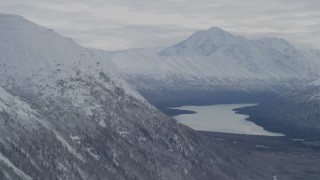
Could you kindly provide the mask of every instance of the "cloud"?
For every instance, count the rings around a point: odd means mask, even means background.
[[[97,48],[112,50],[139,47],[161,46],[171,44],[186,37],[196,30],[208,28],[212,26],[218,26],[229,31],[244,35],[251,34],[259,36],[265,34],[276,34],[279,36],[287,38],[295,42],[300,42],[320,49],[320,44],[317,38],[313,38],[315,34],[319,34],[320,6],[320,1],[316,0],[269,0],[268,2],[261,0],[242,0],[240,1],[228,0],[123,0],[29,0],[0,0],[0,12],[6,13],[19,14],[39,24],[49,27],[66,36],[73,38],[82,45]]]

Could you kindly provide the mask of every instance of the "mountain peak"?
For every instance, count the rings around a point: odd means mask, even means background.
[[[190,37],[196,39],[194,40],[198,40],[207,41],[208,40],[215,44],[215,45],[220,46],[233,39],[234,37],[233,35],[222,29],[218,27],[212,27],[208,29],[207,30],[199,31],[195,33]]]
[[[6,14],[0,13],[0,20],[1,24],[7,22],[13,23],[14,22],[18,22],[16,21],[21,22],[26,21],[28,20],[23,17],[18,15]]]
[[[206,30],[199,31],[193,34],[190,38],[194,37],[197,38],[208,38],[212,41],[215,42],[220,39],[225,39],[234,37],[233,35],[222,29],[218,27],[214,26]]]
[[[212,27],[208,29],[203,31],[206,31],[210,33],[221,34],[226,34],[231,35],[231,34],[219,27],[215,26]]]
[[[218,27],[212,27],[206,30],[196,32],[192,35],[186,40],[179,43],[160,52],[160,54],[165,55],[180,55],[185,56],[183,55],[194,56],[208,56],[217,50],[218,48],[223,46],[228,43],[233,41],[235,37],[231,34]]]

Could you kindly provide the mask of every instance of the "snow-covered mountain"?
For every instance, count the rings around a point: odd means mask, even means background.
[[[82,48],[70,39],[62,37],[53,31],[37,25],[18,16],[0,14],[0,180],[63,179],[171,179],[183,180],[188,179],[268,179],[280,176],[286,179],[300,179],[304,177],[311,179],[319,178],[315,170],[318,165],[316,160],[312,161],[290,156],[284,158],[282,154],[276,156],[254,152],[250,153],[246,150],[232,148],[232,143],[222,144],[221,140],[205,137],[182,125],[158,111],[117,75],[119,71],[115,65],[108,60],[114,53]],[[307,166],[301,167],[302,162],[306,162]],[[283,160],[278,161],[279,157]]]
[[[250,120],[254,121],[255,123],[259,124],[268,129],[286,133],[286,134],[298,137],[320,137],[320,80],[316,80],[302,88],[290,91],[280,96],[274,100],[257,105],[259,106],[243,108],[243,109],[239,111],[246,114],[250,114]]]
[[[210,103],[218,102],[223,99],[241,101],[256,96],[252,101],[258,100],[259,97],[267,97],[276,95],[288,90],[305,84],[319,77],[320,59],[320,51],[316,50],[306,50],[298,49],[283,39],[273,38],[266,38],[254,40],[249,40],[243,37],[233,35],[217,27],[214,27],[207,30],[197,32],[184,41],[165,49],[159,51],[144,49],[135,49],[124,51],[114,53],[111,59],[124,72],[123,76],[132,84],[148,99],[152,101],[156,104],[166,103],[166,101],[183,101],[188,104],[206,100]],[[226,96],[224,92],[228,92]],[[161,97],[157,99],[154,97]]]
[[[231,150],[226,152],[215,142],[199,136],[192,130],[178,123],[157,110],[113,72],[114,64],[103,59],[108,53],[83,48],[70,39],[62,37],[53,31],[37,25],[19,16],[0,14],[0,179],[21,179],[25,180],[36,179],[213,179],[254,179],[261,176],[262,171],[253,170],[252,174],[240,169],[248,168],[252,169],[250,165],[241,162],[238,158],[237,153]]]

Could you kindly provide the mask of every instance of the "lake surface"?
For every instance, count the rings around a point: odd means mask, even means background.
[[[253,106],[257,104],[220,104],[222,105],[199,106],[184,106],[173,109],[179,109],[193,111],[198,112],[194,114],[182,114],[173,117],[181,123],[190,127],[196,130],[206,131],[219,132],[239,134],[258,135],[273,136],[283,136],[283,134],[270,132],[265,130],[261,127],[252,122],[246,120],[249,116],[247,115],[237,114],[233,109],[250,106]]]

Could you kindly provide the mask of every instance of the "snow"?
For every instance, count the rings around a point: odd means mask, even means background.
[[[249,40],[240,36],[235,36],[216,27],[206,30],[197,32],[184,41],[163,50],[159,52],[148,49],[133,49],[114,53],[111,57],[112,62],[124,72],[126,78],[130,80],[139,81],[144,77],[148,81],[162,81],[169,84],[173,79],[185,83],[199,82],[199,80],[213,84],[219,82],[227,84],[227,82],[252,82],[252,80],[263,81],[278,81],[285,85],[284,80],[291,83],[293,79],[305,81],[314,79],[320,76],[318,69],[320,68],[319,55],[314,51],[298,49],[283,39],[273,38],[264,38],[256,40]]]
[[[146,141],[147,139],[143,137],[139,137],[138,140],[141,141]]]
[[[307,85],[316,86],[320,86],[320,79],[315,81],[314,81]]]
[[[97,161],[100,160],[100,156],[94,153],[93,152],[93,148],[87,148],[87,150],[91,156],[95,158]]]
[[[309,102],[313,101],[317,101],[320,100],[320,80],[318,80],[320,79],[316,80],[310,83],[305,87],[304,86],[305,91],[304,96],[305,96],[307,101]]]
[[[315,101],[320,99],[320,92],[319,91],[315,91],[309,94],[306,94],[307,98],[309,102],[311,101]]]
[[[91,177],[81,169],[78,167],[77,166],[77,171],[78,171],[81,177],[81,179],[88,179],[88,177]]]
[[[14,172],[22,179],[27,180],[32,180],[32,178],[28,175],[23,172],[23,171],[18,168],[8,159],[0,152],[0,162],[1,162],[8,166],[9,167],[13,168]]]
[[[81,160],[84,161],[84,159],[81,155],[77,153],[75,149],[69,144],[67,142],[56,130],[54,130],[49,123],[43,120],[38,119],[36,111],[32,109],[32,108],[29,104],[22,100],[18,97],[12,95],[4,89],[0,87],[0,109],[7,112],[11,114],[17,114],[18,118],[15,119],[17,120],[21,120],[19,123],[27,125],[24,127],[29,127],[33,128],[38,126],[40,125],[54,132],[58,140],[74,155]],[[70,135],[70,139],[74,140],[81,139],[77,136],[74,136],[74,137]]]
[[[103,127],[106,128],[107,126],[104,120],[100,120],[98,124]]]
[[[64,165],[59,162],[58,165],[58,169],[66,172],[67,170],[67,169]]]
[[[12,95],[7,91],[4,89],[0,87],[0,109],[7,112],[11,114],[17,114],[19,118],[16,118],[16,120],[20,120],[20,123],[26,125],[25,127],[29,127],[33,128],[39,126],[39,125],[43,126],[49,130],[53,131],[60,142],[67,147],[68,150],[78,158],[82,160],[84,160],[82,156],[80,154],[76,153],[76,150],[69,144],[67,142],[57,131],[52,128],[51,127],[49,123],[43,120],[38,119],[36,111],[32,109],[32,107],[26,102],[22,100],[18,97]],[[71,138],[76,139],[79,137],[72,137],[71,135]]]
[[[116,166],[119,166],[119,164],[116,160],[115,158],[117,157],[117,154],[115,150],[112,150],[113,156],[113,161]]]
[[[125,135],[129,135],[130,133],[126,131],[118,131],[118,132],[121,136]]]
[[[226,48],[218,51],[215,46],[224,46],[237,41],[245,41],[241,38],[235,37],[217,28],[213,28],[204,36],[200,33],[202,44],[196,49],[195,53],[184,57],[182,52],[177,56],[164,56],[155,51],[135,50],[129,52],[108,52],[84,48],[75,43],[72,39],[62,37],[52,30],[36,25],[21,17],[6,15],[0,15],[0,84],[0,111],[6,111],[14,121],[22,121],[14,124],[20,126],[22,131],[4,132],[8,137],[7,144],[12,137],[13,145],[21,150],[26,156],[21,158],[17,157],[12,162],[0,152],[0,163],[4,164],[13,170],[23,179],[31,179],[28,175],[13,165],[22,162],[32,166],[25,158],[32,161],[24,151],[32,152],[33,147],[47,147],[42,149],[43,153],[34,154],[39,162],[37,162],[39,169],[31,176],[43,176],[42,170],[49,170],[56,175],[55,179],[81,176],[84,179],[110,174],[108,171],[117,172],[111,166],[117,166],[125,172],[129,172],[129,177],[144,174],[143,170],[148,169],[159,174],[168,170],[170,174],[175,172],[170,170],[173,164],[178,164],[181,169],[189,165],[193,157],[200,162],[216,157],[213,152],[200,157],[193,155],[207,153],[206,149],[202,150],[199,143],[189,130],[176,125],[173,121],[157,111],[149,111],[152,106],[128,84],[122,79],[118,77],[118,73],[122,73],[110,58],[129,71],[142,74],[151,80],[162,79],[169,83],[175,83],[166,78],[181,75],[188,80],[196,80],[209,77],[216,76],[222,80],[230,78],[239,79],[252,77],[263,78],[270,73],[273,77],[280,78],[284,74],[267,69],[259,74],[259,70],[245,69],[246,65],[240,66],[232,54],[234,49]],[[152,139],[157,139],[156,143],[149,141],[148,145],[138,146],[132,140],[146,141],[145,137],[138,137],[144,133],[144,128]],[[85,163],[91,155],[95,160],[104,159],[109,159],[109,154],[105,151],[114,147],[112,162],[104,161],[97,163]],[[81,137],[91,141],[90,147],[77,148]],[[137,166],[133,166],[142,159],[161,163],[151,167],[142,163]],[[179,157],[177,153],[189,146],[193,152],[186,151],[186,157]],[[51,158],[57,164],[52,167],[42,167]],[[135,161],[123,158],[130,153],[137,155]],[[40,131],[32,131],[24,125],[32,127],[44,126]],[[134,113],[137,109],[128,109],[134,102],[139,107],[143,107]],[[30,141],[23,142],[18,138],[25,135]],[[173,160],[168,163],[156,160],[163,158]],[[171,137],[179,141],[178,145],[169,141]],[[30,98],[28,93],[38,96],[27,100],[20,97]],[[70,164],[68,160],[75,158],[81,159]],[[123,179],[124,175],[120,173],[115,179]],[[58,172],[56,168],[69,171],[64,173]],[[213,43],[206,41],[208,36],[212,37]],[[106,79],[101,78],[101,73],[105,73]],[[61,142],[51,144],[51,140]],[[109,118],[107,123],[101,120]],[[154,156],[159,150],[160,156]],[[213,172],[204,171],[205,175]],[[225,72],[221,69],[228,66]],[[44,136],[33,136],[33,133]],[[161,146],[165,143],[169,148]],[[99,125],[108,129],[98,128]],[[197,42],[197,35],[193,42]],[[101,144],[102,140],[108,144]],[[220,172],[218,167],[214,171]],[[139,157],[141,152],[144,157]],[[243,54],[244,60],[247,54]],[[250,64],[252,61],[244,61]],[[172,152],[168,154],[166,149]],[[183,170],[187,174],[187,168]],[[46,141],[41,138],[50,139]],[[5,150],[10,149],[4,146]],[[161,132],[157,133],[160,128]]]
[[[37,120],[37,112],[26,102],[20,98],[13,95],[5,89],[0,86],[0,111],[4,111],[8,114],[18,116],[14,119],[16,120],[20,120],[19,122],[26,127],[33,128],[37,127],[34,120]]]
[[[270,147],[269,146],[261,145],[254,145],[255,147],[263,149],[269,149]]]
[[[78,136],[72,136],[70,133],[70,138],[74,141],[78,141],[82,139]]]
[[[62,37],[52,30],[39,26],[21,17],[0,14],[0,41],[5,43],[0,43],[0,85],[5,86],[12,86],[16,84],[27,87],[34,83],[43,88],[44,93],[51,95],[55,95],[57,82],[62,82],[68,79],[77,78],[80,76],[90,76],[99,77],[101,72],[105,73],[112,81],[104,83],[104,86],[113,91],[116,87],[123,89],[126,95],[131,96],[140,100],[146,102],[144,98],[132,88],[123,80],[119,76],[114,64],[109,59],[110,53],[97,50],[89,49],[82,47],[69,38]],[[69,96],[75,96],[75,99],[78,100],[79,105],[83,105],[83,97],[76,94],[69,94]],[[97,108],[88,106],[84,111],[90,114],[92,109]]]
[[[52,130],[55,134],[57,138],[68,150],[68,151],[80,160],[84,162],[85,162],[85,160],[81,154],[77,153],[76,149],[75,149],[60,135],[57,131],[53,130]]]
[[[176,135],[174,135],[174,140],[177,141],[178,140],[178,136]]]

